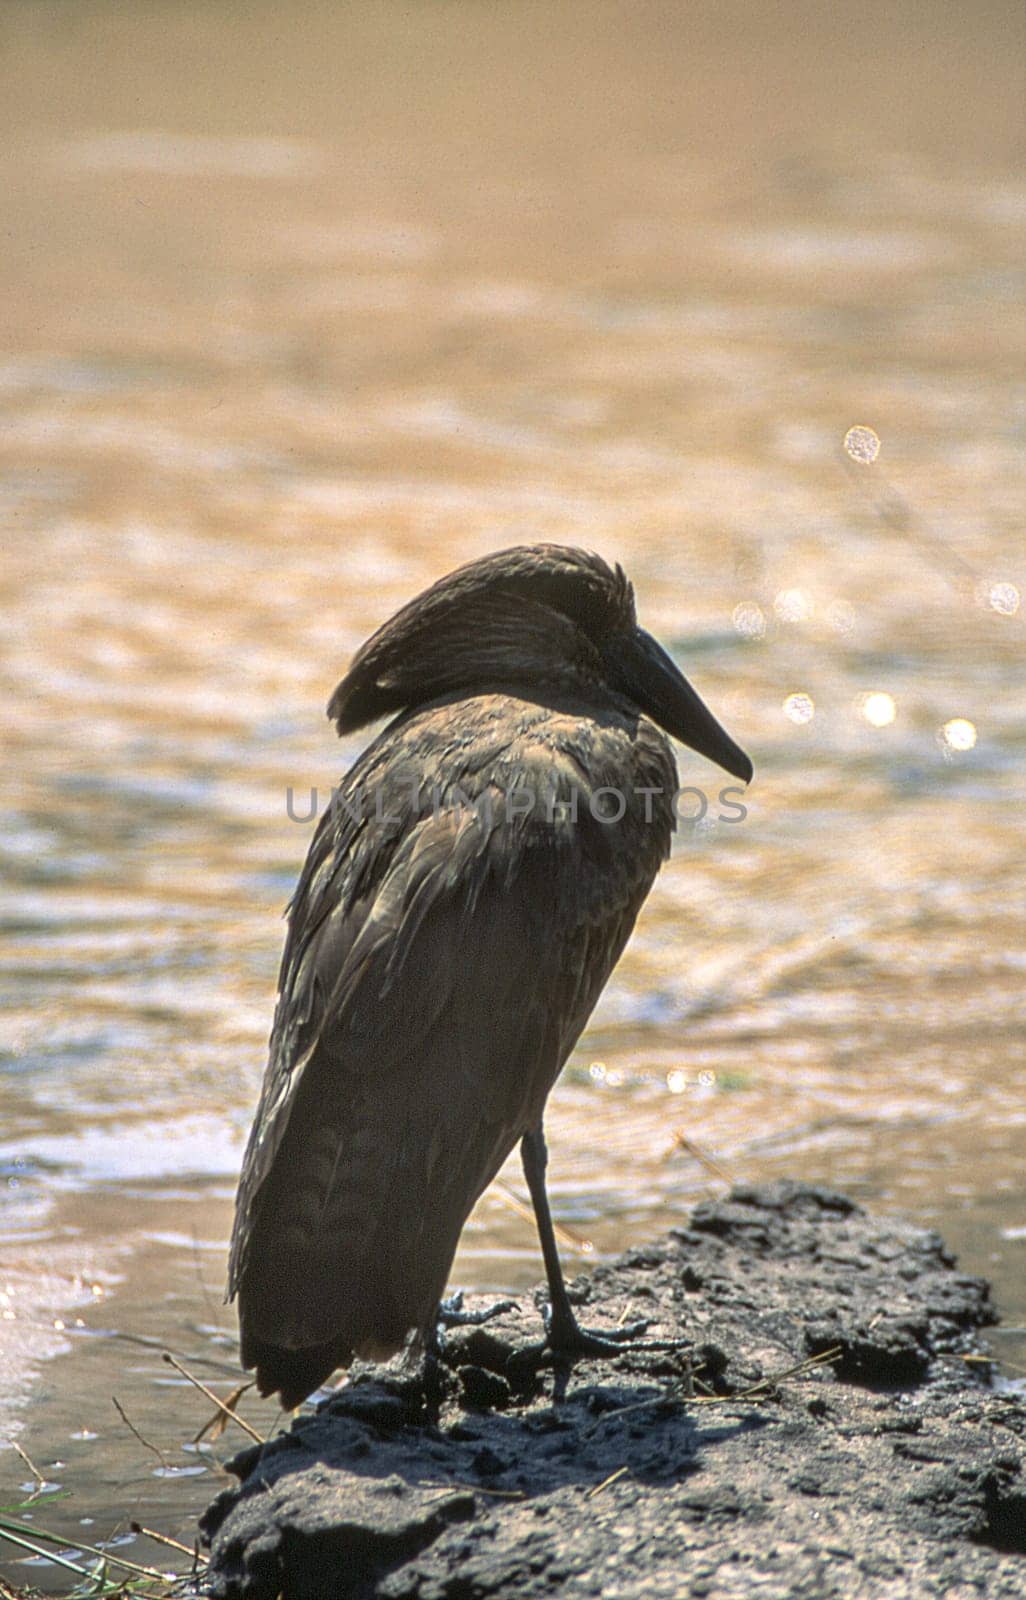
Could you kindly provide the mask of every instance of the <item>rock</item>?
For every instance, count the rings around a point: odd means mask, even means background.
[[[977,1332],[995,1320],[986,1283],[960,1274],[938,1236],[896,1220],[871,1218],[845,1197],[808,1186],[737,1187],[725,1201],[697,1206],[689,1225],[572,1285],[587,1325],[608,1326],[643,1315],[650,1337],[684,1335],[679,1352],[631,1351],[564,1369],[536,1363],[539,1317],[529,1297],[487,1324],[447,1334],[438,1425],[428,1419],[420,1379],[395,1367],[364,1370],[314,1414],[230,1464],[241,1483],[215,1500],[200,1525],[210,1548],[209,1592],[219,1600],[329,1600],[473,1600],[484,1596],[708,1597],[712,1600],[953,1596],[1021,1597],[1026,1587],[1026,1395],[994,1380]]]

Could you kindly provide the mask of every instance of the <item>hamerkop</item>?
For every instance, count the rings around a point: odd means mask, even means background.
[[[547,1343],[565,1353],[609,1346],[576,1324],[563,1283],[546,1195],[543,1115],[548,1094],[593,1010],[670,846],[678,775],[666,732],[747,783],[753,768],[659,645],[636,624],[633,590],[621,569],[576,548],[544,545],[509,549],[463,566],[405,606],[360,649],[327,708],[342,735],[391,716],[346,776],[317,829],[291,905],[266,1073],[238,1189],[228,1291],[239,1298],[242,1365],[255,1368],[260,1390],[294,1406],[354,1356],[376,1360],[430,1339],[461,1231],[475,1202],[518,1141],[538,1224],[551,1301],[546,1317]]]

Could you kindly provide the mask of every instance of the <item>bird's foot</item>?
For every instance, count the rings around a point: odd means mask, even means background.
[[[650,1323],[644,1319],[617,1327],[599,1330],[582,1327],[571,1313],[555,1314],[551,1305],[546,1304],[541,1311],[547,1337],[542,1348],[558,1360],[589,1356],[614,1356],[630,1352],[667,1352],[688,1347],[689,1341],[682,1337],[648,1339],[643,1337]]]
[[[447,1382],[444,1352],[447,1344],[446,1334],[448,1330],[479,1326],[509,1310],[517,1308],[517,1302],[511,1299],[501,1300],[487,1306],[473,1310],[464,1309],[462,1290],[456,1292],[439,1303],[435,1324],[424,1344],[423,1383],[426,1412],[429,1420],[438,1425]]]
[[[437,1320],[440,1329],[479,1326],[507,1311],[517,1309],[517,1302],[511,1299],[500,1300],[488,1306],[474,1310],[464,1310],[462,1291],[457,1291],[439,1303]]]

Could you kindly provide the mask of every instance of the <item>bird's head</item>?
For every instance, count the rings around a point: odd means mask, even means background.
[[[333,695],[327,711],[341,733],[349,733],[377,719],[461,690],[468,693],[584,687],[601,688],[626,700],[676,738],[747,784],[753,773],[751,761],[722,728],[664,650],[637,624],[633,590],[620,566],[611,567],[597,555],[564,546],[542,545],[510,548],[457,568],[402,608],[361,647]]]

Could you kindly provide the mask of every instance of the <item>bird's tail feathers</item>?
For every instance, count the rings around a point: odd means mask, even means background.
[[[349,1366],[354,1353],[336,1340],[319,1346],[293,1350],[251,1339],[243,1345],[242,1360],[244,1367],[255,1367],[256,1382],[261,1395],[269,1396],[279,1392],[283,1409],[292,1410],[328,1379],[337,1368]]]

